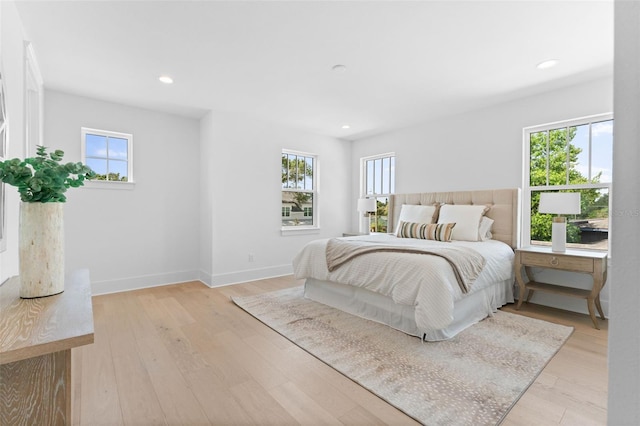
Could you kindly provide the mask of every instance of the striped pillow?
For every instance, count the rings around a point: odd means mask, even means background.
[[[407,222],[400,221],[398,228],[397,235],[400,238],[412,238],[451,242],[452,231],[456,224],[457,223],[449,223],[431,224]]]

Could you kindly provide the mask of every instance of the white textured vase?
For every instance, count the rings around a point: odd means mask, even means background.
[[[20,208],[19,257],[19,272],[21,284],[20,291],[20,298],[34,298],[54,295],[64,291],[64,252],[63,203],[58,202],[46,203],[32,202],[34,203],[22,202]]]

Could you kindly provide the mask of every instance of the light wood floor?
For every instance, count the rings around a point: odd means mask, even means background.
[[[416,424],[413,420],[296,346],[238,308],[229,300],[229,296],[255,294],[301,284],[289,276],[214,289],[197,282],[94,297],[95,344],[73,350],[74,424],[95,425],[219,424],[306,424]],[[521,314],[577,327],[576,331],[508,415],[504,425],[606,425],[607,373],[607,323],[603,321],[602,330],[592,329],[590,317],[532,305],[524,305]],[[515,312],[512,305],[504,310]]]

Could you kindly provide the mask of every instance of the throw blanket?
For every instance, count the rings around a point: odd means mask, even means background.
[[[462,293],[468,293],[472,284],[485,266],[486,262],[485,258],[476,251],[470,248],[457,246],[424,247],[406,247],[381,244],[364,241],[343,240],[334,238],[327,241],[326,252],[327,269],[331,272],[356,257],[370,253],[381,252],[395,252],[438,256],[444,258],[451,266]]]

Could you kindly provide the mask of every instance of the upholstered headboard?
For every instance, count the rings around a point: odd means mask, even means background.
[[[390,196],[389,207],[389,230],[395,229],[400,213],[402,204],[432,205],[436,203],[474,205],[486,205],[492,207],[485,215],[494,220],[492,231],[493,239],[504,242],[514,248],[518,248],[519,236],[519,203],[520,189],[513,189],[482,190],[468,191],[442,192],[433,192],[406,194],[394,194]]]

